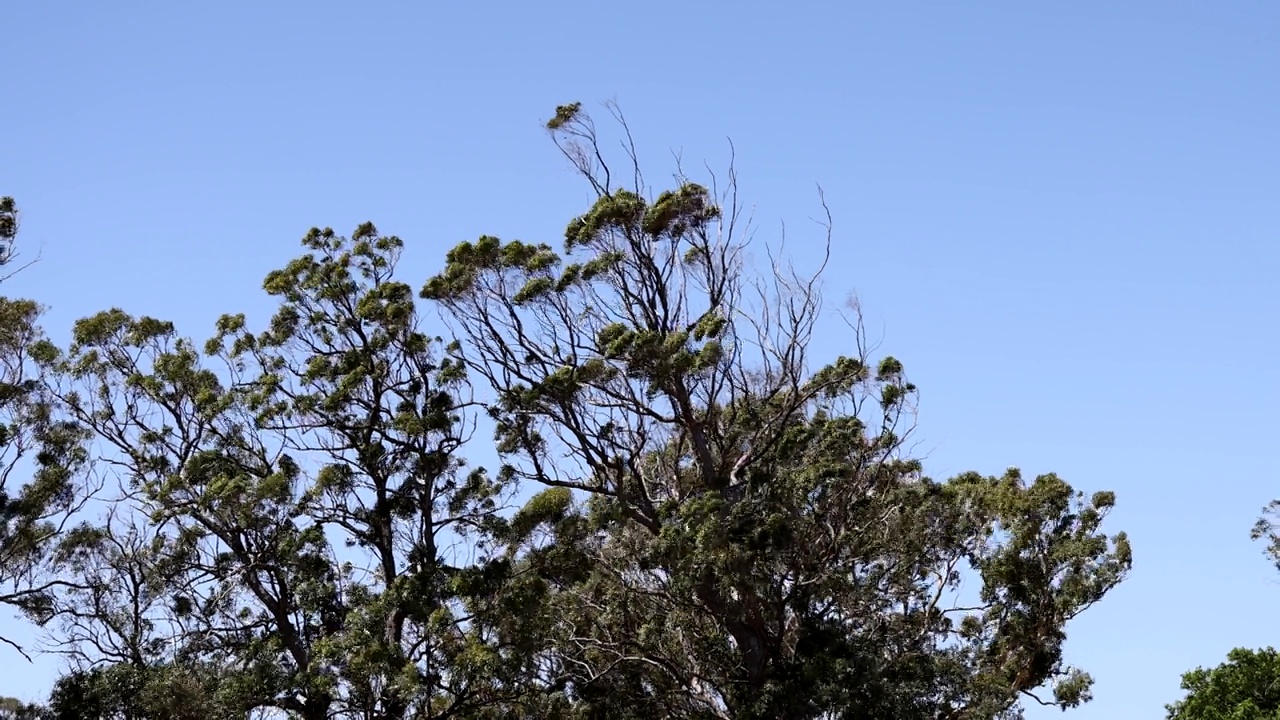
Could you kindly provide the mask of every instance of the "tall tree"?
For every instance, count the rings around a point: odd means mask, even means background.
[[[89,488],[80,482],[85,461],[82,430],[59,414],[51,396],[46,391],[35,360],[51,350],[38,323],[42,308],[33,301],[0,297],[0,606],[18,610],[39,624],[48,621],[56,591],[71,584],[58,574],[55,541],[85,502]],[[13,639],[0,636],[1,641],[23,655],[27,654]]]
[[[464,717],[496,690],[466,658],[479,639],[460,613],[455,578],[467,557],[450,551],[447,539],[483,530],[496,511],[499,487],[482,472],[468,472],[455,452],[468,436],[466,386],[461,366],[437,352],[438,342],[420,330],[412,290],[393,277],[402,242],[365,224],[348,239],[327,230],[313,230],[303,241],[307,253],[266,278],[264,287],[280,304],[266,331],[252,332],[243,314],[222,317],[216,337],[200,349],[166,322],[114,310],[80,321],[70,350],[47,363],[58,375],[55,392],[97,440],[99,464],[116,469],[125,487],[118,507],[133,510],[127,522],[98,529],[66,545],[88,589],[65,596],[63,639],[86,656],[84,671],[128,679],[173,678],[210,677],[222,707],[242,713],[272,707],[302,720]]]
[[[43,379],[35,360],[50,349],[38,321],[43,309],[34,301],[0,297],[0,606],[18,610],[38,622],[47,621],[54,590],[66,583],[56,575],[51,551],[54,539],[85,500],[87,488],[76,485],[84,460],[81,432],[59,415],[43,385]],[[0,197],[0,266],[8,265],[16,256],[14,248],[18,232],[18,209],[12,197]],[[11,639],[0,635],[0,641],[25,656],[24,649]],[[0,282],[12,276],[16,269],[0,278]]]
[[[315,229],[304,238],[305,254],[267,277],[264,288],[279,304],[265,330],[252,330],[244,315],[224,315],[214,338],[200,347],[164,321],[111,310],[80,321],[65,352],[34,339],[38,421],[14,424],[39,442],[37,487],[65,488],[90,471],[119,479],[120,493],[104,523],[33,543],[28,565],[56,563],[67,569],[62,588],[31,586],[28,603],[73,664],[49,703],[57,717],[94,716],[138,720],[245,716],[266,710],[302,720],[466,718],[861,718],[983,720],[1018,717],[1023,697],[1070,707],[1088,698],[1089,678],[1064,664],[1065,624],[1120,583],[1131,562],[1127,540],[1100,530],[1114,497],[1105,491],[1086,498],[1056,476],[978,475],[934,482],[907,450],[916,391],[897,359],[872,359],[856,315],[850,319],[849,352],[822,364],[809,355],[824,316],[820,281],[775,259],[764,276],[749,273],[735,175],[721,189],[677,175],[674,188],[650,198],[629,143],[626,187],[618,187],[591,120],[573,105],[560,108],[548,128],[597,196],[593,207],[569,224],[563,258],[548,246],[486,238],[457,246],[420,294],[443,308],[458,337],[448,345],[422,330],[411,288],[394,276],[403,243],[365,224],[348,238]],[[496,477],[466,467],[460,454],[475,425],[467,375],[482,380],[503,463]],[[513,515],[500,516],[501,501],[522,482],[541,490]],[[961,597],[964,576],[980,581],[975,600]]]
[[[1280,653],[1269,647],[1261,650],[1238,648],[1230,652],[1225,663],[1214,668],[1198,668],[1183,675],[1181,687],[1186,693],[1184,698],[1166,707],[1168,720],[1275,720],[1280,717]]]
[[[1105,536],[1099,526],[1115,499],[1105,491],[1086,498],[1052,474],[1025,481],[1016,470],[995,478],[972,474],[937,483],[905,451],[915,390],[897,359],[872,360],[855,317],[847,354],[820,365],[810,355],[823,307],[819,276],[800,274],[771,255],[772,272],[750,275],[735,174],[704,186],[677,172],[673,189],[650,196],[626,130],[627,166],[611,167],[592,119],[575,104],[559,107],[548,127],[556,143],[595,192],[595,205],[567,225],[562,258],[551,246],[486,237],[454,247],[442,273],[426,282],[421,296],[442,303],[461,340],[454,355],[497,394],[490,408],[504,460],[501,476],[544,486],[504,530],[509,562],[499,598],[474,610],[509,646],[525,649],[531,681],[563,717],[812,718],[924,718],[970,720],[1019,717],[1022,697],[1069,707],[1088,699],[1089,676],[1063,665],[1064,625],[1121,581],[1132,562],[1125,535]],[[976,603],[950,602],[965,571],[982,582]],[[1056,684],[1053,699],[1033,695],[1044,684]]]

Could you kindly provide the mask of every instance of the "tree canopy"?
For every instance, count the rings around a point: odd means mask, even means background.
[[[1186,693],[1183,699],[1167,707],[1167,720],[1274,720],[1280,717],[1280,656],[1274,648],[1269,647],[1261,650],[1235,649],[1228,654],[1226,662],[1214,668],[1198,668],[1183,675],[1181,686]]]
[[[678,171],[669,189],[654,193],[644,179],[625,122],[622,165],[611,165],[591,118],[576,104],[559,107],[547,130],[596,197],[567,227],[562,247],[485,236],[457,245],[418,290],[397,274],[403,242],[366,223],[346,237],[325,228],[308,232],[299,258],[268,274],[263,286],[277,308],[267,320],[227,313],[206,343],[190,339],[169,322],[112,308],[76,323],[71,344],[57,349],[34,330],[37,307],[16,300],[0,305],[1,352],[24,361],[11,436],[41,448],[15,529],[0,537],[33,568],[46,560],[57,578],[0,601],[26,601],[69,667],[43,712],[59,718],[239,718],[268,712],[304,720],[466,718],[852,718],[982,720],[1017,718],[1025,701],[1073,707],[1089,699],[1090,677],[1065,659],[1066,625],[1122,581],[1132,564],[1128,540],[1101,527],[1116,498],[1109,492],[1082,493],[1054,474],[970,473],[936,481],[909,451],[917,390],[897,358],[872,356],[855,306],[838,316],[825,310],[820,269],[805,274],[770,252],[767,272],[754,272],[735,172],[697,182]],[[86,496],[90,477],[115,488],[92,523],[61,528],[45,519]],[[837,319],[847,331],[844,355],[816,358],[811,339]],[[489,471],[466,461],[489,426],[499,463]]]

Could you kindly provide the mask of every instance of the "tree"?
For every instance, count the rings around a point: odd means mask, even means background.
[[[459,245],[418,294],[441,311],[457,337],[448,342],[425,331],[411,287],[394,276],[403,243],[366,223],[347,238],[316,228],[304,237],[304,255],[268,275],[263,287],[279,306],[263,329],[237,313],[221,317],[214,338],[198,345],[167,322],[114,309],[80,320],[66,349],[35,341],[43,423],[16,423],[39,439],[49,487],[70,488],[82,476],[116,481],[110,512],[95,525],[71,528],[30,559],[61,570],[60,584],[36,589],[33,604],[70,667],[49,701],[53,716],[149,720],[283,716],[303,720],[496,720],[500,718],[855,718],[989,720],[1018,717],[1021,700],[1050,684],[1063,708],[1088,699],[1089,678],[1064,662],[1065,625],[1121,581],[1132,562],[1126,538],[1100,530],[1115,497],[1105,491],[1086,497],[1055,476],[967,474],[939,483],[908,452],[916,390],[895,358],[873,359],[855,312],[849,320],[849,352],[824,364],[809,355],[824,312],[819,276],[797,272],[770,254],[771,273],[749,274],[735,175],[721,189],[677,175],[675,188],[650,199],[628,140],[628,188],[617,187],[590,119],[574,104],[560,108],[549,126],[560,147],[596,192],[595,204],[569,225],[563,259],[548,246],[486,238]],[[467,466],[462,455],[483,410],[494,424],[502,465],[494,475]],[[539,490],[513,514],[503,504],[521,487]],[[979,581],[977,600],[960,597],[964,577]]]
[[[123,663],[97,666],[91,669],[74,671],[59,678],[54,687],[42,718],[49,720],[79,720],[84,717],[103,720],[242,720],[247,716],[243,710],[226,706],[218,694],[218,677],[199,668],[172,665],[144,667]]]
[[[33,359],[46,349],[47,342],[38,323],[43,308],[33,301],[0,297],[0,605],[17,609],[38,622],[47,620],[52,589],[65,584],[56,578],[50,561],[52,541],[85,499],[73,482],[84,462],[81,433],[57,415]],[[15,256],[13,248],[18,232],[18,212],[13,197],[0,197],[0,265],[8,265]],[[0,635],[0,640],[24,656],[26,651],[11,639]],[[0,278],[6,281],[16,270]]]
[[[32,301],[0,297],[0,604],[18,610],[39,624],[49,620],[55,591],[70,584],[57,574],[57,558],[52,551],[56,540],[88,497],[88,489],[78,483],[85,461],[83,432],[73,423],[59,415],[34,360],[49,350],[38,320],[42,309]],[[0,635],[0,640],[24,656],[26,651],[11,639]]]
[[[36,362],[50,347],[38,322],[43,309],[34,301],[0,297],[0,605],[18,610],[37,623],[47,622],[55,590],[69,583],[59,577],[52,548],[55,540],[88,498],[90,488],[76,483],[84,466],[83,431],[60,415],[44,385],[44,378]],[[9,264],[16,256],[14,250],[19,225],[17,207],[12,197],[0,197],[0,266]],[[0,642],[26,657],[26,651],[10,638],[0,635]],[[21,268],[1,277],[5,281]]]
[[[1212,669],[1198,668],[1183,675],[1181,687],[1187,694],[1183,699],[1166,707],[1168,720],[1274,720],[1280,717],[1280,656],[1275,649],[1269,647],[1261,650],[1238,648],[1228,653],[1226,662]]]
[[[802,275],[771,255],[772,272],[754,277],[746,270],[743,218],[732,168],[722,189],[677,174],[674,188],[649,198],[625,124],[626,173],[611,168],[591,119],[576,104],[559,107],[548,127],[557,144],[595,191],[596,203],[567,226],[563,258],[549,246],[485,237],[458,245],[420,294],[443,305],[460,341],[452,351],[496,396],[490,408],[504,462],[500,478],[544,486],[503,530],[509,563],[494,599],[471,610],[500,633],[499,645],[527,652],[527,682],[565,717],[807,718],[1013,718],[1021,700],[1046,683],[1056,683],[1056,698],[1037,700],[1069,707],[1088,699],[1089,677],[1063,664],[1064,625],[1120,582],[1132,563],[1127,539],[1102,535],[1099,525],[1115,500],[1107,491],[1086,498],[1052,474],[1027,481],[1015,470],[994,478],[969,473],[945,482],[932,481],[905,451],[915,390],[897,359],[872,360],[855,316],[847,355],[818,366],[808,353],[823,307],[818,275]],[[981,580],[980,600],[967,606],[950,602],[965,571]]]
[[[52,613],[57,622],[50,625],[55,642],[51,650],[67,659],[70,671],[59,678],[51,694],[48,712],[53,719],[89,717],[128,720],[243,720],[247,711],[233,685],[237,672],[193,652],[192,637],[174,609],[176,588],[164,544],[154,542],[155,530],[140,522],[127,523],[119,518],[124,505],[109,508],[102,527],[83,526],[66,534],[61,543],[64,573],[76,580],[59,594]]]
[[[110,310],[78,322],[70,349],[45,360],[55,395],[95,438],[95,461],[119,478],[118,520],[68,539],[62,553],[73,560],[82,590],[65,594],[58,609],[62,647],[79,661],[78,675],[62,687],[73,712],[79,702],[140,698],[143,689],[183,683],[215,696],[228,714],[271,708],[305,720],[339,717],[384,719],[464,717],[501,690],[468,658],[482,641],[460,612],[456,578],[467,558],[451,552],[447,539],[482,532],[496,511],[499,486],[480,471],[468,472],[456,452],[468,434],[466,386],[461,366],[437,352],[438,341],[420,331],[412,290],[392,278],[402,242],[364,224],[348,239],[317,228],[302,241],[308,253],[268,276],[263,287],[281,303],[267,330],[252,332],[243,314],[221,318],[216,336],[201,348],[163,321]]]

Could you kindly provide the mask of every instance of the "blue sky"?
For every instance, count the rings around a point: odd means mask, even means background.
[[[1257,1],[1001,2],[583,2],[120,2],[11,3],[3,13],[0,193],[15,195],[23,210],[24,251],[44,258],[3,288],[49,304],[48,329],[60,338],[75,318],[112,306],[171,319],[201,340],[221,312],[269,313],[260,278],[299,251],[297,241],[313,224],[348,231],[366,218],[407,240],[404,277],[416,285],[437,269],[447,248],[483,233],[554,242],[588,198],[539,128],[558,102],[619,100],[657,178],[670,169],[669,150],[721,164],[733,138],[745,195],[754,203],[762,240],[787,220],[790,251],[801,265],[814,260],[815,183],[821,183],[837,223],[829,296],[857,291],[872,329],[923,389],[919,435],[935,478],[963,470],[1057,472],[1084,490],[1115,489],[1120,499],[1111,527],[1131,533],[1136,557],[1132,578],[1070,627],[1069,656],[1097,677],[1096,700],[1074,718],[1159,717],[1187,668],[1218,663],[1231,647],[1280,644],[1280,579],[1246,535],[1259,508],[1280,491],[1273,469],[1280,381],[1274,372],[1280,184],[1280,4]],[[48,687],[55,665],[0,654],[0,694],[34,697]],[[814,352],[832,356],[849,348],[833,333]],[[5,616],[0,631],[25,633]]]

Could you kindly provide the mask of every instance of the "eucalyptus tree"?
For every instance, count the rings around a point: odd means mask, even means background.
[[[1064,661],[1065,626],[1122,580],[1132,563],[1128,540],[1101,530],[1114,495],[1083,495],[1055,475],[967,474],[937,482],[909,451],[917,391],[898,359],[873,356],[854,312],[842,355],[820,358],[813,340],[829,335],[820,274],[803,274],[771,254],[768,272],[753,273],[735,173],[701,184],[678,172],[670,189],[651,194],[626,130],[623,172],[608,164],[600,134],[579,105],[567,105],[547,124],[553,138],[596,195],[592,206],[569,222],[563,248],[485,237],[456,246],[418,295],[440,310],[453,336],[444,341],[424,329],[411,287],[395,276],[403,243],[364,224],[347,239],[327,229],[306,234],[303,255],[265,278],[278,310],[262,328],[240,313],[221,317],[214,338],[198,345],[165,321],[113,309],[82,320],[65,351],[34,339],[40,423],[18,423],[40,446],[38,480],[61,503],[78,477],[117,479],[120,491],[105,521],[64,533],[29,559],[66,568],[61,592],[35,591],[30,604],[73,667],[50,701],[57,714],[144,719],[282,714],[294,718],[871,718],[966,720],[1016,718],[1025,700],[1071,707],[1088,699],[1090,678]],[[492,475],[463,461],[482,410],[495,427],[500,466]],[[505,499],[518,489],[537,491],[517,512],[503,513]],[[964,577],[977,581],[972,600],[958,587]],[[829,217],[817,247],[833,242]]]
[[[51,350],[38,321],[43,310],[35,301],[0,297],[0,606],[17,611],[39,625],[49,621],[57,592],[74,584],[61,573],[55,546],[94,489],[85,472],[84,432],[60,413],[45,387],[43,373],[36,361]],[[0,634],[0,641],[12,651],[29,658],[28,652],[14,639]],[[0,216],[0,232],[5,230]]]
[[[467,384],[461,365],[440,353],[439,342],[421,328],[412,290],[393,276],[403,243],[365,224],[347,239],[329,230],[312,230],[304,239],[305,254],[268,276],[263,286],[279,307],[265,328],[255,331],[242,313],[221,317],[214,337],[202,346],[180,335],[171,323],[112,309],[77,322],[70,348],[45,359],[55,393],[70,415],[94,436],[94,462],[116,475],[122,488],[114,522],[84,531],[62,547],[85,587],[60,599],[58,640],[87,682],[69,683],[67,693],[88,691],[102,678],[194,687],[231,716],[269,708],[305,720],[339,717],[399,719],[461,717],[502,690],[467,662],[469,648],[480,640],[461,612],[456,577],[470,561],[444,541],[484,531],[498,507],[501,488],[481,471],[468,470],[457,453],[469,433]]]
[[[0,296],[0,606],[18,611],[40,624],[47,621],[54,592],[67,584],[58,574],[52,544],[72,519],[92,489],[79,483],[85,460],[80,429],[60,415],[45,388],[43,376],[37,360],[49,351],[49,343],[39,323],[43,309],[36,301]],[[0,197],[0,266],[8,265],[16,256],[14,249],[19,227],[19,213],[13,197]],[[11,638],[0,635],[0,643],[27,657],[25,649]],[[0,281],[8,280],[19,268],[0,277]]]
[[[701,184],[678,172],[670,189],[650,193],[624,122],[622,165],[611,165],[600,133],[579,104],[560,106],[547,129],[594,194],[595,204],[567,224],[563,248],[487,236],[457,245],[420,295],[441,304],[458,338],[452,354],[495,394],[490,408],[503,461],[500,477],[544,487],[503,529],[508,561],[496,594],[475,611],[502,636],[501,646],[524,648],[530,680],[562,717],[1011,719],[1025,699],[1071,707],[1087,699],[1090,678],[1063,662],[1064,625],[1120,583],[1132,561],[1124,533],[1108,537],[1099,526],[1115,500],[1109,491],[1085,496],[1051,473],[1027,480],[1015,469],[994,478],[970,473],[939,483],[907,452],[916,390],[898,359],[872,357],[855,314],[842,355],[819,359],[812,349],[815,336],[828,333],[819,273],[802,274],[771,254],[769,271],[754,274],[746,261],[748,232],[735,173]],[[958,604],[956,587],[966,572],[981,584],[974,603]],[[817,247],[833,241],[828,221]]]

